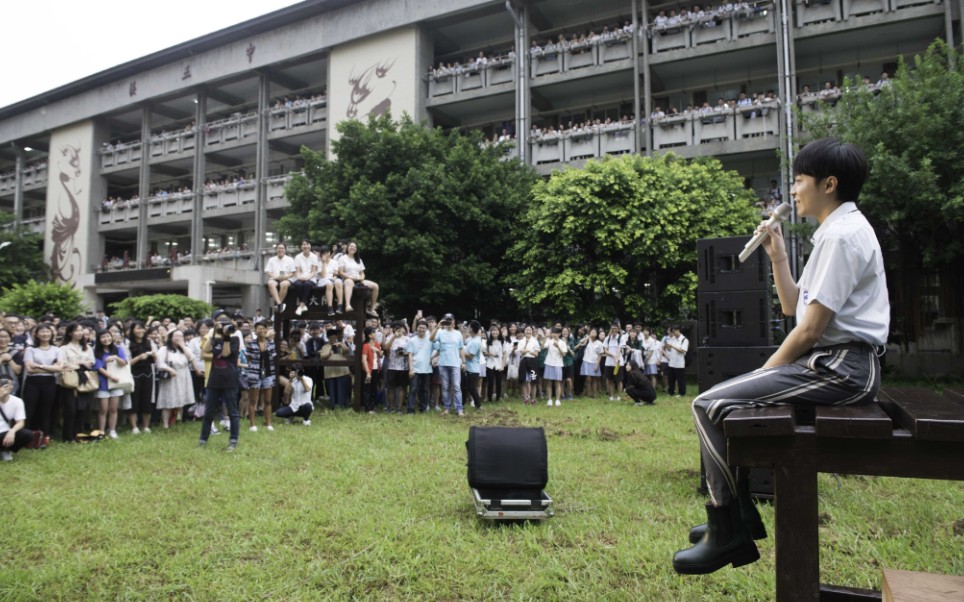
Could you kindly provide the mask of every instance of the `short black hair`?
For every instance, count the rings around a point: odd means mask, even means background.
[[[856,145],[829,138],[822,138],[809,143],[798,153],[793,162],[793,175],[811,175],[818,183],[830,176],[835,176],[838,182],[838,199],[843,202],[856,202],[868,175],[868,164],[864,153]]]

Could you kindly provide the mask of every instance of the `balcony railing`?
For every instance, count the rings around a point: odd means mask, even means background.
[[[564,43],[560,45],[552,44],[535,52],[530,51],[530,74],[532,78],[602,65],[632,58],[632,44],[631,33],[620,32],[604,38],[600,37],[586,42]]]
[[[42,161],[24,166],[21,175],[22,186],[25,188],[46,186],[48,178],[48,167],[46,161]],[[16,185],[16,171],[7,172],[0,175],[0,193],[5,193],[14,192]]]
[[[637,152],[636,134],[634,124],[620,124],[604,126],[591,130],[577,130],[543,135],[530,139],[530,151],[533,164],[565,163],[574,161],[601,157],[608,154],[615,155]]]
[[[696,47],[700,45],[728,40],[733,40],[759,33],[775,32],[775,13],[771,2],[760,2],[731,12],[717,12],[695,18],[681,17],[671,22],[655,23],[650,26],[647,33],[651,40],[651,49],[654,54],[671,50]]]
[[[675,147],[696,145],[714,142],[740,140],[744,139],[777,135],[779,124],[779,101],[769,101],[762,104],[744,107],[716,109],[705,111],[696,111],[652,120],[653,148],[657,150]]]
[[[483,66],[471,66],[459,67],[453,72],[428,76],[428,98],[435,98],[459,94],[478,89],[488,88],[505,84],[511,84],[514,78],[514,70],[515,62],[514,57],[508,56],[490,60]]]
[[[203,211],[214,210],[231,207],[247,205],[255,202],[257,197],[256,182],[247,180],[244,184],[216,187],[205,190],[203,204]]]
[[[205,124],[205,147],[214,147],[223,145],[236,140],[241,140],[256,137],[258,132],[258,115],[255,111],[243,115],[237,114],[230,117]]]
[[[192,151],[196,148],[196,142],[197,138],[195,128],[178,132],[163,132],[152,136],[151,141],[151,157],[158,157]]]
[[[140,161],[142,156],[142,145],[140,140],[121,143],[114,145],[104,145],[99,152],[101,156],[101,167],[106,168],[136,163]]]
[[[327,101],[324,97],[308,101],[296,102],[291,106],[276,107],[269,110],[269,131],[273,132],[292,129],[319,123],[327,122]]]

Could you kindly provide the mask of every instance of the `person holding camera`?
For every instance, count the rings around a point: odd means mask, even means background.
[[[454,402],[454,408],[458,416],[463,416],[463,410],[461,384],[461,372],[465,367],[464,344],[462,333],[455,329],[454,314],[448,313],[434,329],[430,338],[434,349],[438,356],[438,365],[441,383],[441,395],[444,408],[443,414],[448,414],[451,410]]]
[[[405,399],[409,382],[409,374],[412,369],[412,359],[408,349],[409,339],[404,321],[395,324],[392,332],[385,341],[385,346],[388,350],[388,366],[386,382],[387,412],[402,413],[402,404]]]
[[[205,446],[211,433],[212,422],[219,413],[222,403],[227,407],[230,426],[230,435],[227,451],[234,451],[238,446],[240,415],[238,405],[238,358],[240,346],[238,338],[234,336],[237,328],[229,322],[220,320],[214,324],[213,336],[206,341],[202,350],[202,358],[211,360],[211,368],[208,378],[205,396],[205,411],[202,424],[199,446]]]
[[[279,380],[284,386],[285,397],[289,398],[289,403],[279,408],[275,413],[276,417],[289,419],[297,416],[302,418],[304,426],[311,426],[310,417],[313,411],[313,405],[311,399],[311,393],[313,389],[313,380],[305,374],[304,369],[300,363],[292,364],[287,380],[283,376]]]
[[[324,369],[326,384],[329,395],[331,407],[347,409],[350,396],[351,378],[349,367],[345,365],[330,366],[326,365]],[[327,331],[328,342],[323,346],[318,356],[323,362],[331,360],[347,360],[351,354],[351,349],[342,339],[342,328],[332,328]]]
[[[0,377],[0,457],[4,461],[12,461],[14,453],[32,441],[34,437],[34,432],[25,428],[26,414],[23,400],[13,395],[13,380],[8,377]]]

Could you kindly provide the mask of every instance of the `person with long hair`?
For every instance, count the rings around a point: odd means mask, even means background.
[[[64,342],[61,347],[64,357],[65,365],[64,372],[71,370],[76,370],[80,373],[92,370],[95,362],[93,350],[88,344],[86,338],[85,327],[77,322],[72,322],[66,325],[64,336]],[[83,422],[86,410],[93,396],[92,392],[82,392],[77,389],[71,389],[60,387],[60,393],[63,427],[62,438],[64,442],[74,442],[78,435],[83,429]]]
[[[41,323],[35,327],[32,333],[33,346],[27,347],[24,352],[24,367],[26,375],[23,385],[23,398],[29,429],[46,433],[51,432],[53,421],[54,408],[57,398],[56,376],[62,372],[65,364],[62,350],[53,344],[55,331],[49,323]]]
[[[366,326],[363,332],[362,361],[362,367],[364,375],[362,386],[362,400],[365,411],[369,414],[375,414],[376,393],[378,378],[378,368],[376,362],[376,354],[374,348],[377,343],[374,339],[375,328],[372,326]]]
[[[538,367],[537,358],[541,349],[538,341],[535,337],[533,327],[527,324],[523,331],[523,336],[519,339],[518,350],[520,355],[519,378],[523,399],[525,405],[535,405],[535,400],[533,388],[533,383],[537,383],[537,373]]]
[[[205,409],[198,446],[205,446],[212,431],[212,424],[220,410],[222,403],[227,407],[230,424],[230,436],[227,451],[234,451],[238,446],[240,418],[238,403],[238,355],[240,344],[237,338],[233,336],[237,328],[228,322],[217,321],[214,325],[213,334],[205,343],[202,349],[202,358],[211,360],[211,368],[206,385],[205,398]]]
[[[252,433],[257,430],[256,421],[257,407],[263,402],[264,408],[265,429],[269,431],[274,431],[271,421],[272,390],[275,384],[276,375],[275,360],[276,353],[274,341],[267,338],[268,326],[267,320],[260,320],[255,325],[255,338],[245,346],[247,361],[246,376],[248,384],[247,397],[247,412]]]
[[[505,355],[502,335],[498,324],[492,324],[487,338],[484,344],[483,354],[485,358],[486,368],[486,395],[491,403],[502,398],[502,383],[504,376],[504,363]]]
[[[575,351],[574,349],[575,341],[568,327],[562,327],[560,338],[566,345],[566,351],[563,355],[563,364],[562,371],[563,381],[561,396],[568,396],[568,400],[572,402],[574,395],[574,369]]]
[[[147,335],[147,331],[142,322],[134,320],[131,324],[128,332],[131,370],[134,380],[134,390],[131,395],[131,409],[130,418],[132,423],[131,434],[151,433],[150,425],[154,407],[154,364],[156,357],[156,351],[154,346]],[[141,428],[137,426],[137,417],[141,417]]]
[[[168,429],[177,411],[194,402],[193,382],[191,372],[195,359],[188,346],[180,329],[174,329],[169,334],[165,345],[158,350],[156,357],[156,361],[158,373],[167,372],[170,376],[159,380],[158,392],[156,405],[161,411],[162,425],[164,429]]]
[[[580,372],[585,377],[585,393],[588,397],[593,398],[598,394],[600,386],[599,381],[601,373],[599,364],[601,355],[603,351],[603,344],[598,338],[598,334],[596,328],[590,328],[589,332],[580,343],[584,348],[583,360],[581,365]]]
[[[553,327],[545,344],[546,354],[544,370],[544,378],[547,390],[547,406],[560,406],[562,397],[563,359],[568,352],[568,347],[565,341],[561,339],[562,329],[558,327]]]
[[[622,380],[618,373],[619,368],[622,362],[622,334],[618,323],[612,323],[609,333],[605,338],[603,342],[604,348],[603,354],[604,358],[604,365],[602,371],[610,401],[618,401],[621,399],[622,385]]]
[[[343,279],[345,311],[350,312],[354,310],[351,305],[353,289],[357,286],[364,286],[371,291],[370,295],[369,306],[365,313],[372,317],[378,317],[377,310],[377,303],[379,292],[379,286],[374,282],[365,278],[365,264],[357,253],[357,244],[353,241],[348,243],[344,253],[339,260],[339,268],[340,274]]]
[[[392,326],[385,339],[385,352],[387,368],[385,375],[385,381],[386,411],[401,414],[403,410],[403,405],[406,401],[409,382],[409,375],[412,369],[412,358],[408,349],[409,339],[407,335],[407,326],[401,321]]]
[[[113,335],[109,330],[101,329],[96,332],[96,340],[94,350],[95,361],[94,368],[100,375],[100,387],[95,396],[99,401],[98,428],[102,431],[108,430],[108,436],[115,440],[118,436],[116,430],[120,398],[123,396],[123,390],[116,387],[117,377],[108,373],[108,366],[113,365],[127,365],[127,358],[122,350],[115,345]]]

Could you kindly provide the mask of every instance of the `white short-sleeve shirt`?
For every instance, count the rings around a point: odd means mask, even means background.
[[[350,258],[347,254],[341,256],[339,262],[340,270],[350,278],[355,278],[365,271],[365,267],[363,261]]]
[[[319,278],[333,280],[336,276],[336,271],[338,268],[338,262],[330,257],[328,261],[324,262],[319,259]]]
[[[5,403],[0,404],[0,408],[2,408],[3,412],[12,424],[9,423],[0,416],[0,433],[4,433],[12,429],[16,422],[22,420],[26,420],[26,416],[24,403],[22,399],[11,394]]]
[[[814,300],[835,313],[817,343],[818,347],[851,342],[864,342],[874,345],[885,345],[889,331],[890,307],[881,249],[873,228],[853,202],[845,202],[829,215],[813,235],[814,249],[798,282],[799,291],[796,313],[798,323],[803,319],[807,306]]]
[[[277,274],[283,279],[289,279],[295,274],[296,268],[294,259],[288,255],[280,258],[276,255],[270,258],[266,263],[264,271],[267,274]]]
[[[312,274],[314,268],[314,273],[313,277],[317,277],[318,268],[321,266],[318,257],[314,254],[309,252],[309,254],[306,258],[303,253],[299,253],[295,256],[294,261],[298,275],[307,274]]]

